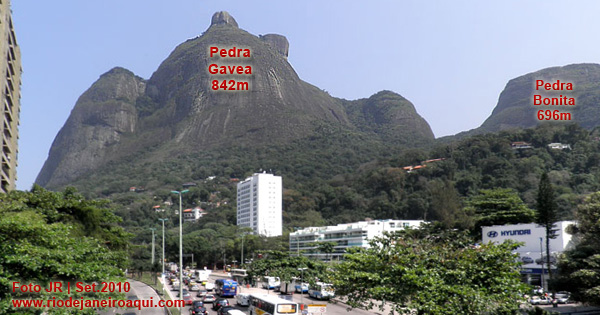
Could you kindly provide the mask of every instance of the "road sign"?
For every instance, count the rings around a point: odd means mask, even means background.
[[[308,313],[311,314],[321,314],[321,315],[326,313],[326,304],[309,304],[307,308]]]

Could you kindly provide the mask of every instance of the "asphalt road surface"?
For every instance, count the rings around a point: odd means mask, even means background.
[[[365,315],[382,314],[383,312],[368,311],[357,309],[349,309],[344,303],[336,303],[332,301],[322,301],[313,299],[307,296],[309,294],[297,294],[299,293],[291,295],[293,301],[298,303],[302,302],[307,305],[317,305],[326,304],[326,312],[322,315],[346,315],[350,314]],[[264,294],[279,295],[279,292],[270,291],[260,288],[252,288],[240,287],[240,293],[249,293]],[[236,305],[236,301],[235,298],[229,298],[230,305],[231,305],[249,315],[248,307]],[[214,273],[211,276],[209,281],[214,282],[216,279],[228,277],[224,274]],[[170,285],[165,285],[165,290],[168,290],[172,297],[172,299],[176,299],[178,291],[173,291]],[[206,307],[210,315],[217,314],[217,312],[212,310],[212,305],[207,303]],[[190,314],[189,313],[190,306],[186,306],[182,311],[182,315]],[[200,299],[195,297],[196,291],[190,291],[195,300]],[[316,315],[321,315],[317,313]]]
[[[160,298],[153,289],[149,286],[141,282],[129,279],[128,281],[131,285],[131,290],[126,293],[127,299],[130,300],[150,301],[154,304],[157,304]],[[164,315],[165,313],[164,308],[156,307],[143,307],[139,310],[134,308],[126,309],[111,309],[98,313],[104,315],[114,315],[118,314],[137,315]],[[149,301],[144,303],[150,303]]]

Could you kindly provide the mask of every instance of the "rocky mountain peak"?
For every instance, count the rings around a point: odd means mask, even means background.
[[[289,43],[286,37],[282,35],[276,34],[266,34],[259,37],[273,47],[275,50],[283,56],[287,58],[288,57],[289,49]]]
[[[228,25],[232,26],[236,28],[240,28],[239,27],[236,21],[228,12],[224,11],[220,11],[213,14],[211,22],[211,26],[216,25]]]

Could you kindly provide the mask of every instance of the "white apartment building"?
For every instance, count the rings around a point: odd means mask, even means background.
[[[417,228],[426,221],[419,220],[372,220],[345,224],[339,224],[335,226],[315,227],[310,227],[291,233],[289,237],[290,252],[304,255],[308,257],[323,260],[340,260],[346,251],[346,248],[358,246],[365,248],[369,247],[369,240],[377,236],[383,236],[383,232],[392,232],[404,229],[408,227]],[[323,253],[319,251],[315,242],[335,242],[334,253]]]
[[[251,176],[237,185],[237,225],[252,228],[255,234],[271,237],[282,235],[282,177],[271,174],[263,173],[256,173]]]

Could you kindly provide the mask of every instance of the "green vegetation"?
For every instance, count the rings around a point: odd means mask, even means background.
[[[570,230],[579,239],[579,244],[572,250],[566,252],[564,256],[559,261],[559,277],[556,282],[556,286],[564,290],[570,291],[574,300],[586,302],[596,305],[600,305],[600,237],[600,192],[596,192],[588,196],[582,204],[577,207],[576,217],[578,221],[578,225]]]
[[[0,314],[38,314],[41,310],[18,308],[12,308],[10,301],[14,298],[64,299],[68,293],[46,292],[23,294],[19,292],[12,292],[13,283],[17,281],[23,284],[34,283],[48,289],[48,282],[82,282],[88,284],[95,282],[119,282],[124,280],[123,271],[126,267],[128,236],[117,224],[119,220],[104,202],[86,200],[72,189],[67,189],[63,192],[49,192],[37,186],[30,192],[15,191],[0,195],[0,298]],[[78,310],[56,309],[52,314],[94,314],[93,309]],[[74,292],[71,296],[78,299],[82,296],[87,299],[108,297],[107,293],[92,293],[84,295]]]
[[[550,254],[551,250],[550,245],[550,240],[557,237],[555,226],[555,223],[559,221],[556,209],[556,203],[554,197],[554,191],[549,179],[547,173],[543,173],[540,181],[537,198],[537,205],[536,222],[544,227],[545,231],[546,247],[546,263],[548,267],[549,276],[551,282],[553,279],[553,275],[552,268],[550,268]]]
[[[514,314],[519,308],[520,298],[528,289],[520,280],[519,265],[513,252],[519,244],[505,243],[499,245],[487,244],[480,246],[473,246],[472,240],[465,233],[428,227],[420,230],[408,230],[401,233],[371,240],[369,249],[355,248],[351,249],[343,262],[336,266],[334,277],[334,286],[338,295],[347,296],[349,306],[371,309],[378,305],[382,310],[384,302],[391,303],[394,312],[403,314],[442,314]]]
[[[494,189],[481,190],[479,194],[471,197],[467,203],[468,205],[465,210],[468,213],[474,213],[476,222],[475,221],[473,233],[476,235],[481,233],[481,227],[486,226],[524,223],[528,223],[533,221],[535,213],[525,205],[516,192],[511,189],[498,188]]]
[[[284,236],[271,239],[248,235],[244,239],[244,258],[257,261],[258,253],[268,250],[288,251],[288,232],[296,228],[357,221],[366,219],[421,219],[440,222],[445,229],[471,230],[472,235],[479,235],[478,227],[488,224],[531,222],[535,219],[531,209],[538,209],[538,196],[540,181],[544,173],[553,187],[557,218],[564,220],[575,218],[574,211],[586,195],[600,190],[600,143],[595,135],[575,125],[551,126],[476,136],[451,143],[440,143],[431,147],[404,149],[394,145],[386,149],[373,139],[352,132],[348,129],[323,125],[315,135],[288,145],[275,144],[269,147],[253,147],[235,146],[191,154],[186,153],[157,161],[140,155],[128,163],[113,164],[76,182],[76,186],[88,197],[108,197],[112,200],[125,228],[135,235],[130,252],[131,267],[137,270],[150,270],[151,240],[150,227],[156,228],[156,261],[160,261],[162,233],[159,218],[168,218],[166,225],[165,249],[167,261],[178,261],[178,199],[169,192],[188,182],[195,183],[183,197],[183,208],[201,207],[208,213],[197,222],[184,224],[184,254],[194,254],[195,266],[221,267],[241,258],[243,231],[235,226],[236,181],[263,169],[284,177]],[[547,147],[552,142],[568,143],[572,149],[558,150]],[[515,149],[510,146],[515,140],[531,143],[531,148]],[[191,257],[185,257],[184,265],[192,265]],[[134,192],[129,191],[130,187],[144,187]],[[157,205],[165,212],[154,211]],[[589,299],[581,293],[578,297]]]
[[[247,271],[249,279],[256,278],[261,278],[266,275],[280,278],[282,282],[291,281],[293,278],[300,279],[304,282],[313,283],[317,282],[317,279],[330,279],[330,274],[327,270],[328,264],[318,261],[309,259],[304,256],[290,256],[288,252],[278,251],[264,251],[262,259],[255,260],[249,267]]]

